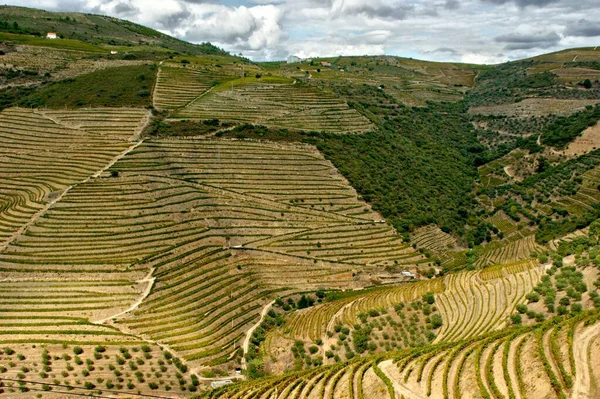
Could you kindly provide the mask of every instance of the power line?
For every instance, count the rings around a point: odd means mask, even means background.
[[[51,386],[72,389],[81,389],[85,390],[88,388],[61,384],[43,382],[27,380],[4,378],[0,378],[0,381],[5,381],[21,383]],[[147,398],[168,399],[172,399],[172,397],[166,396],[153,395],[145,394],[141,394],[117,390],[96,388],[95,390],[117,394]],[[114,399],[113,397],[104,396],[100,395],[95,395],[91,393],[84,394],[71,392],[70,391],[62,392],[54,391],[48,391],[50,392],[67,393],[71,395],[80,396],[103,398]],[[42,390],[37,390],[29,388],[27,389],[38,391],[44,391]]]

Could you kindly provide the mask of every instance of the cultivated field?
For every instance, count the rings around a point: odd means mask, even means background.
[[[469,113],[475,115],[490,115],[516,117],[522,118],[534,116],[539,117],[545,116],[549,114],[564,115],[569,115],[582,110],[588,105],[595,105],[599,100],[575,100],[544,98],[528,98],[520,102],[509,104],[489,106],[473,107],[469,109]]]
[[[283,128],[330,132],[337,133],[358,133],[370,130],[373,126],[366,118],[337,97],[326,92],[305,85],[276,82],[271,83],[257,79],[253,81],[245,80],[230,85],[226,84],[195,100],[175,114],[174,118],[187,119],[217,119],[236,122],[243,122]]]
[[[3,320],[8,324],[0,339],[0,344],[92,345],[121,346],[152,342],[175,354],[192,367],[202,367],[240,360],[237,351],[246,332],[257,320],[261,310],[273,297],[300,290],[326,288],[354,288],[368,284],[368,271],[388,263],[416,267],[426,259],[401,241],[400,236],[361,200],[340,174],[312,147],[232,141],[182,139],[132,143],[147,116],[145,112],[123,110],[35,111],[12,109],[4,112],[5,134],[5,176],[21,177],[4,209],[5,239],[0,256]],[[69,147],[69,159],[57,164],[52,140],[56,140],[56,151]],[[18,154],[27,150],[48,155],[48,159]],[[40,135],[46,137],[45,153],[37,148]],[[32,188],[23,185],[23,171],[28,171]],[[82,386],[90,378],[67,384]],[[11,134],[17,126],[23,132],[17,137]]]
[[[223,71],[218,71],[213,68],[193,66],[187,67],[184,65],[166,64],[160,66],[157,77],[157,81],[153,99],[155,107],[161,109],[173,109],[185,106],[192,101],[220,82],[232,79],[232,76]]]
[[[570,156],[577,156],[582,155],[600,148],[600,123],[590,127],[583,131],[583,133],[579,136],[566,148],[565,153]]]
[[[525,328],[507,329],[482,335],[454,343],[447,343],[364,358],[334,365],[236,385],[213,392],[210,396],[214,398],[240,398],[263,397],[286,398],[396,398],[487,398],[491,397],[542,398],[557,398],[566,397],[591,399],[597,396],[598,390],[594,382],[598,380],[598,371],[594,366],[594,360],[600,353],[598,311],[561,319],[554,323],[547,323]]]

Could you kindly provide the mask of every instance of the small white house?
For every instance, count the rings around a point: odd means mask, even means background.
[[[114,50],[111,50],[110,53],[111,55],[115,55],[118,54],[118,51]]]
[[[56,32],[48,32],[46,36],[47,39],[56,39],[58,38]]]
[[[287,59],[287,63],[290,64],[294,63],[298,63],[302,61],[301,58],[294,55],[289,55]]]
[[[401,273],[403,277],[405,277],[413,279],[416,277],[415,274],[412,273],[407,271],[402,271]]]

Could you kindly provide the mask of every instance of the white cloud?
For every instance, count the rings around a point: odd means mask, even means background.
[[[232,52],[241,53],[254,59],[282,59],[290,53],[315,56],[336,55],[391,54],[435,60],[493,63],[573,46],[597,46],[598,25],[594,22],[600,20],[600,8],[595,0],[239,0],[236,6],[216,0],[3,0],[9,4],[43,8],[52,10],[96,12],[129,19],[183,39],[198,42],[209,41]]]

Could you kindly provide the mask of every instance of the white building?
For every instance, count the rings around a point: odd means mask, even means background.
[[[405,277],[413,279],[416,277],[415,274],[412,273],[407,271],[402,271],[401,273],[403,277]]]
[[[48,32],[46,38],[49,39],[56,39],[58,38],[56,32]]]
[[[289,55],[287,59],[287,63],[290,64],[294,63],[298,63],[302,61],[301,58],[294,55]]]

